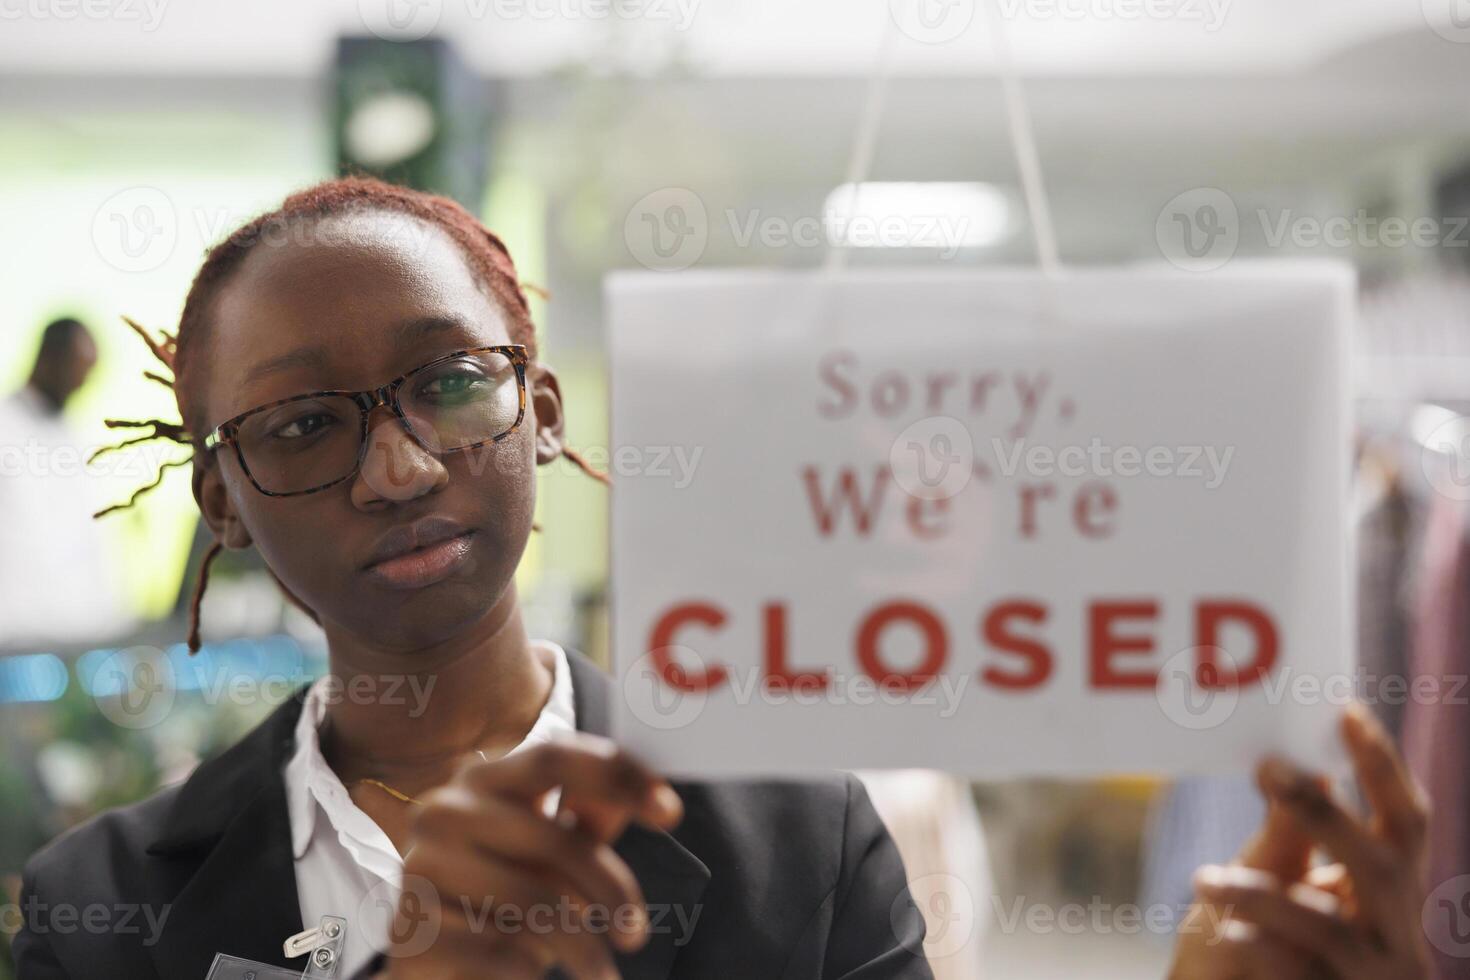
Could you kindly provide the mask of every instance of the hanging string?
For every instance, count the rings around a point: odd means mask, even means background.
[[[892,67],[896,35],[895,17],[885,4],[885,24],[876,61],[859,121],[846,173],[846,183],[852,190],[845,232],[859,213],[859,205],[863,187],[869,175],[883,114]],[[835,245],[829,240],[824,266],[826,273],[842,272],[846,265],[849,248]]]
[[[999,82],[1001,86],[1009,136],[1017,164],[1039,266],[1045,276],[1056,279],[1061,273],[1056,235],[1032,122],[1019,73],[1014,63],[1005,21],[995,0],[979,0],[986,13]],[[868,178],[886,101],[896,37],[896,22],[890,11],[886,11],[885,26],[849,160],[846,182],[852,189],[848,219],[857,216],[863,185]],[[848,248],[829,246],[823,269],[829,273],[842,271],[846,267]]]
[[[1019,172],[1040,268],[1048,278],[1057,278],[1060,274],[1057,241],[1037,150],[1034,132],[1020,77],[1015,67],[1005,23],[998,6],[999,0],[980,0],[986,11],[999,80],[1001,84],[1009,133]]]

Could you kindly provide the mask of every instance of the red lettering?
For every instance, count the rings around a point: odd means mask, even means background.
[[[785,690],[794,688],[798,691],[813,692],[826,690],[830,679],[830,671],[794,671],[788,665],[786,615],[787,609],[785,603],[769,603],[764,608],[764,643],[765,685],[771,690]]]
[[[724,682],[728,676],[727,669],[719,664],[698,672],[691,672],[674,660],[672,649],[674,633],[689,623],[715,628],[722,627],[727,618],[724,612],[712,604],[692,602],[673,607],[656,620],[649,639],[649,651],[654,666],[665,683],[678,690],[693,692],[709,690]]]
[[[1199,603],[1196,612],[1196,638],[1200,650],[1197,679],[1201,687],[1219,689],[1263,682],[1276,663],[1279,653],[1279,636],[1272,618],[1257,606],[1245,602],[1214,601]],[[1248,628],[1255,636],[1255,654],[1249,667],[1227,671],[1218,662],[1217,651],[1221,649],[1220,636],[1222,624],[1233,620]]]
[[[857,656],[865,673],[880,684],[904,692],[912,691],[933,679],[942,669],[947,658],[947,636],[942,621],[928,608],[909,602],[892,602],[876,608],[864,620],[857,635]],[[883,662],[878,649],[881,635],[890,625],[900,621],[908,621],[918,626],[924,635],[926,650],[923,662],[911,672],[903,673],[892,670]]]
[[[1080,488],[1074,500],[1073,515],[1076,528],[1084,536],[1096,538],[1105,537],[1113,531],[1113,525],[1109,519],[1117,508],[1117,495],[1110,485],[1094,481]]]
[[[1112,661],[1119,655],[1150,654],[1154,648],[1152,637],[1143,635],[1120,636],[1113,633],[1114,621],[1133,619],[1154,619],[1158,613],[1158,604],[1153,601],[1131,602],[1094,603],[1089,608],[1089,647],[1090,685],[1096,688],[1154,688],[1157,683],[1157,669],[1151,669],[1141,672],[1124,672],[1116,670]]]
[[[874,468],[874,479],[867,501],[861,498],[856,476],[848,467],[841,470],[836,489],[830,502],[823,498],[818,468],[814,466],[804,467],[802,474],[819,530],[824,536],[831,535],[837,522],[839,512],[845,504],[852,509],[858,535],[867,535],[880,506],[889,471],[887,466],[881,465]]]
[[[949,498],[927,499],[911,495],[907,506],[909,527],[916,538],[935,538],[941,536],[948,530]]]
[[[837,351],[822,360],[818,369],[821,378],[839,395],[836,401],[819,401],[817,406],[819,414],[827,418],[838,418],[851,412],[857,402],[857,391],[851,382],[839,372],[844,367],[850,369],[855,366],[856,356],[849,351]]]
[[[1009,673],[989,665],[980,672],[982,680],[997,687],[1012,689],[1024,689],[1040,686],[1051,676],[1054,664],[1048,648],[1039,641],[1011,633],[1008,628],[1008,621],[1012,619],[1030,622],[1037,625],[1045,624],[1048,614],[1047,607],[1038,603],[1022,601],[1011,601],[995,605],[984,618],[982,631],[985,641],[997,650],[1018,656],[1028,663],[1023,672]]]
[[[1036,512],[1038,501],[1044,499],[1049,500],[1054,499],[1056,492],[1055,486],[1048,484],[1030,484],[1021,487],[1021,512],[1020,533],[1022,537],[1028,538],[1035,537],[1037,530]]]

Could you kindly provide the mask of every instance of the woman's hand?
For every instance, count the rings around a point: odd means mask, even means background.
[[[1373,818],[1367,822],[1348,812],[1329,792],[1327,782],[1279,760],[1267,760],[1258,768],[1258,781],[1270,807],[1264,827],[1230,867],[1204,866],[1195,875],[1197,901],[1181,925],[1171,980],[1235,980],[1239,978],[1337,978],[1341,980],[1420,980],[1429,977],[1429,958],[1420,919],[1428,806],[1386,732],[1361,705],[1352,705],[1344,718],[1343,735]],[[1311,869],[1312,847],[1320,846],[1337,864]]]
[[[670,829],[683,815],[680,800],[669,785],[605,739],[580,733],[574,740],[540,745],[492,762],[477,762],[462,770],[450,783],[428,795],[415,819],[413,844],[405,859],[403,888],[389,952],[388,975],[396,980],[463,977],[540,978],[554,964],[575,978],[617,978],[612,951],[634,951],[647,940],[648,921],[638,881],[611,846],[632,820],[653,828]],[[560,787],[559,816],[546,817],[545,800]]]

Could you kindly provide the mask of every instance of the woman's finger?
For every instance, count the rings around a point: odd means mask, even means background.
[[[492,762],[473,765],[464,772],[464,782],[480,792],[511,797],[536,805],[553,789],[561,788],[561,807],[587,824],[586,829],[605,840],[614,839],[631,819],[664,829],[674,826],[682,816],[682,803],[667,782],[608,739],[579,732],[577,736],[539,745]]]
[[[618,924],[611,937],[619,949],[638,949],[646,939],[647,920],[642,890],[633,872],[611,847],[574,829],[561,826],[530,809],[492,797],[479,797],[460,787],[450,787],[430,795],[415,821],[415,838],[460,842],[515,863],[552,871],[569,881],[589,903],[604,907]]]
[[[423,977],[429,980],[494,977],[498,980],[542,980],[555,963],[550,954],[543,950],[523,945],[503,945],[487,949],[482,930],[459,914],[448,917],[435,942],[428,950],[408,961],[415,965],[424,964]]]
[[[487,950],[514,947],[538,952],[544,962],[560,964],[574,977],[615,978],[617,974],[604,923],[590,924],[583,914],[588,904],[586,898],[554,875],[534,873],[497,857],[427,843],[415,849],[413,866],[404,870],[428,879],[438,891],[445,924],[436,942],[477,941]]]
[[[1284,881],[1293,881],[1301,879],[1310,866],[1314,842],[1289,809],[1272,799],[1263,782],[1260,767],[1258,767],[1257,780],[1267,801],[1267,813],[1262,826],[1244,847],[1237,859],[1240,865],[1266,871]]]
[[[1310,869],[1304,880],[1314,887],[1332,894],[1341,901],[1351,894],[1351,880],[1342,864],[1323,864]]]
[[[1404,893],[1398,882],[1403,863],[1395,848],[1381,839],[1341,806],[1316,777],[1278,759],[1269,761],[1262,768],[1262,782],[1272,797],[1288,809],[1305,830],[1330,854],[1344,865],[1354,881],[1356,894],[1364,913],[1376,927],[1384,927],[1398,920]]]
[[[1315,980],[1320,976],[1310,956],[1253,924],[1238,920],[1225,921],[1216,940],[1215,955],[1225,972],[1211,972],[1210,976],[1228,977],[1232,980],[1244,980],[1248,978],[1270,978],[1274,980]]]
[[[1399,846],[1406,859],[1417,860],[1424,844],[1428,821],[1427,797],[1417,785],[1388,734],[1367,709],[1357,703],[1350,705],[1343,722],[1344,739],[1351,754],[1358,780],[1384,836]]]
[[[1272,936],[1331,965],[1343,977],[1356,976],[1366,958],[1361,935],[1338,915],[1338,901],[1331,894],[1300,883],[1284,888],[1279,880],[1258,870],[1241,867],[1204,866],[1197,871],[1194,880],[1199,899],[1224,910],[1227,917],[1251,923]]]
[[[1351,921],[1358,919],[1359,909],[1352,880],[1343,864],[1333,863],[1312,868],[1304,879],[1307,884],[1334,897],[1338,903],[1339,915]]]

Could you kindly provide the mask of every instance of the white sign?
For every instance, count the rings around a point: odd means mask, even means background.
[[[1353,692],[1345,499],[1350,464],[1345,385],[1353,276],[1339,266],[1297,265],[1196,274],[1138,270],[1074,273],[1051,283],[1034,273],[652,273],[615,276],[609,283],[612,371],[614,734],[665,772],[685,775],[795,773],[827,768],[926,766],[979,776],[1240,770],[1271,749],[1320,765],[1334,760],[1335,723]]]

